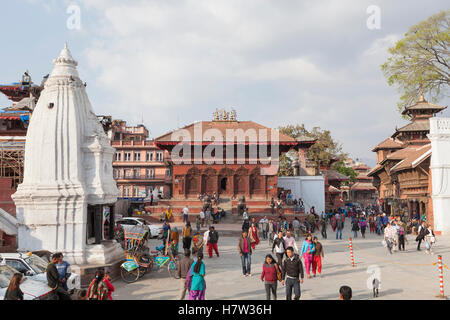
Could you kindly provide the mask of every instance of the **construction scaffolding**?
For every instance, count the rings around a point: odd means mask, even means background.
[[[12,178],[12,188],[17,190],[17,186],[23,181],[24,163],[24,157],[25,141],[0,141],[0,178]]]

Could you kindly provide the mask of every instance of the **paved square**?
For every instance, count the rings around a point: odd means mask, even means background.
[[[322,300],[338,298],[338,291],[341,285],[348,285],[353,289],[353,300],[363,300],[372,299],[372,290],[368,288],[367,282],[371,282],[371,276],[376,272],[380,273],[381,289],[378,299],[438,299],[439,289],[438,267],[432,265],[437,259],[438,254],[443,255],[443,263],[450,265],[450,252],[449,237],[438,236],[433,256],[426,254],[422,251],[416,251],[415,236],[409,234],[405,252],[395,252],[391,256],[381,244],[382,236],[366,233],[366,239],[362,239],[360,235],[353,242],[356,267],[351,267],[348,239],[351,234],[347,220],[342,240],[335,240],[335,235],[328,227],[328,240],[321,240],[320,233],[315,233],[324,246],[325,257],[323,261],[322,277],[305,279],[301,287],[302,292],[301,299],[318,299]],[[208,258],[206,254],[204,260],[206,267],[206,299],[236,299],[240,300],[255,299],[265,299],[265,291],[260,276],[265,255],[271,252],[268,241],[264,241],[257,247],[252,256],[252,277],[243,277],[240,259],[237,249],[237,237],[223,236],[219,239],[220,257]],[[177,299],[181,280],[169,278],[165,268],[157,272],[151,272],[133,284],[124,283],[121,279],[114,283],[116,290],[112,298],[121,300],[172,299]],[[449,270],[444,267],[444,288],[450,291]],[[278,282],[278,299],[285,299],[285,288]],[[152,240],[152,249],[162,241]],[[220,232],[225,226],[218,224],[216,228]],[[296,244],[300,248],[303,238]],[[235,229],[241,226],[233,225]]]

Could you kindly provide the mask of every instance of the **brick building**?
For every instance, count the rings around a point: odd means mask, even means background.
[[[158,196],[162,198],[170,198],[172,191],[172,176],[169,152],[158,148],[153,140],[148,140],[149,132],[144,125],[127,126],[126,121],[114,120],[111,129],[111,144],[116,150],[113,160],[113,172],[114,178],[121,193],[120,197],[123,199],[131,199],[137,203],[143,203],[144,197],[149,197],[153,192],[155,199]]]

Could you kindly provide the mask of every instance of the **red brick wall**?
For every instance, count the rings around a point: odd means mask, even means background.
[[[17,215],[16,214],[16,208],[11,196],[16,190],[12,188],[12,179],[8,178],[0,178],[0,208],[4,210],[13,216]],[[0,250],[3,252],[14,252],[16,248],[16,237],[7,235],[2,232],[1,231],[0,236],[2,241],[0,241]]]
[[[225,166],[220,164],[214,165],[198,164],[200,165],[173,165],[173,198],[184,198],[186,190],[184,190],[185,182],[179,181],[174,181],[180,177],[184,178],[188,171],[194,166],[202,172],[208,168],[214,169],[217,175],[213,177],[217,178],[220,172]],[[271,175],[267,177],[267,196],[269,200],[272,195],[275,199],[277,196],[277,175]],[[271,166],[266,166],[246,164],[236,164],[234,165],[226,165],[226,168],[228,168],[235,172],[240,168],[245,168],[248,172],[249,176],[255,168],[267,167],[268,168]],[[249,184],[248,176],[243,176],[244,180],[244,184],[239,187],[244,190],[248,190],[248,182]],[[201,189],[201,175],[197,180],[197,188],[198,192],[194,195],[194,197],[198,194],[202,193]],[[265,196],[264,188],[261,188],[262,192],[259,194],[253,194],[253,196]],[[236,192],[236,196],[241,195],[250,196],[248,192],[240,193],[242,192]],[[220,181],[218,181],[217,186],[215,192],[220,191]],[[226,194],[231,196],[231,190],[227,190]],[[228,186],[235,185],[228,180]],[[236,191],[238,186],[233,186]],[[230,179],[234,176],[229,176],[228,179]],[[273,186],[272,190],[269,186]]]

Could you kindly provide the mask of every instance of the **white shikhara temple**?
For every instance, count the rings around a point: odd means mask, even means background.
[[[66,259],[70,264],[105,264],[121,258],[123,254],[119,244],[113,239],[114,231],[114,204],[119,193],[112,172],[112,159],[115,149],[111,147],[107,136],[93,111],[83,83],[79,77],[77,70],[77,64],[66,45],[54,62],[54,68],[44,87],[31,118],[26,138],[24,172],[24,179],[13,196],[17,209],[19,250],[48,250],[52,252],[62,251]]]

